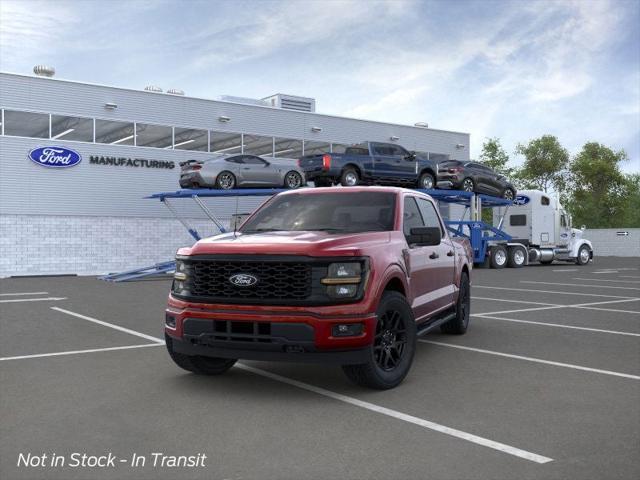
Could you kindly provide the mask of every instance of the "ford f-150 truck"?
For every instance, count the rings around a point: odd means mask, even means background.
[[[374,142],[366,142],[361,144],[347,147],[344,154],[328,153],[304,156],[299,161],[299,165],[304,171],[308,181],[313,181],[315,186],[323,187],[338,183],[344,186],[355,186],[359,184],[396,185],[425,189],[432,189],[436,187],[438,168],[437,162],[429,160],[426,155],[418,155],[414,152],[409,152],[400,145]]]
[[[272,197],[247,219],[236,232],[222,234],[198,241],[195,246],[178,250],[174,278],[165,317],[165,338],[169,354],[178,366],[194,373],[212,375],[224,373],[239,359],[334,363],[340,365],[349,378],[360,385],[381,389],[392,388],[399,384],[409,371],[416,347],[417,336],[437,327],[448,333],[465,334],[469,320],[472,251],[466,239],[450,237],[431,196],[407,189],[390,187],[308,189],[281,193]]]

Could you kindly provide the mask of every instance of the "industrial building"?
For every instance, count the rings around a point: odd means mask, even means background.
[[[206,159],[217,153],[245,153],[296,159],[305,154],[324,152],[341,152],[348,145],[366,140],[397,143],[410,150],[464,160],[469,160],[469,134],[432,129],[423,124],[408,126],[333,116],[315,113],[315,99],[281,94],[259,100],[231,97],[214,100],[191,97],[176,89],[164,90],[152,86],[136,90],[57,79],[48,67],[36,67],[34,76],[0,72],[1,135],[0,140],[0,276],[67,274],[90,275],[119,271],[171,259],[177,248],[194,242],[183,227],[160,202],[143,198],[157,192],[178,190],[179,162],[191,159]],[[227,223],[234,212],[249,212],[265,199],[257,196],[237,199],[210,199],[210,206]],[[61,149],[74,152],[78,156],[63,168],[49,168],[33,158],[33,152],[54,152]],[[184,202],[179,211],[206,232],[215,233],[214,226],[192,205]]]

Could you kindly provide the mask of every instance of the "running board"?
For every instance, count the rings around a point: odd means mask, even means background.
[[[421,336],[426,334],[443,324],[448,322],[456,317],[456,313],[457,312],[453,311],[440,318],[437,318],[426,325],[422,326],[418,326],[417,336]]]

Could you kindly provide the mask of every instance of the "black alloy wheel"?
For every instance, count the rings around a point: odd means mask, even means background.
[[[475,186],[473,180],[470,178],[465,178],[462,183],[462,190],[468,192],[473,192]]]
[[[378,322],[376,332],[373,349],[374,358],[378,366],[385,371],[390,371],[397,367],[401,360],[404,353],[407,342],[406,327],[401,312],[391,309],[383,313]]]
[[[502,197],[507,200],[513,200],[514,198],[514,193],[512,189],[508,188],[503,192],[503,193]]]

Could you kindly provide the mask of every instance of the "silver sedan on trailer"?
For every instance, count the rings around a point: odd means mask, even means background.
[[[179,184],[181,188],[208,188],[229,189],[245,187],[274,187],[296,189],[306,184],[304,173],[298,166],[296,159],[277,158],[243,154],[235,154],[233,155],[221,155],[209,160],[191,160],[180,163],[181,171]]]

